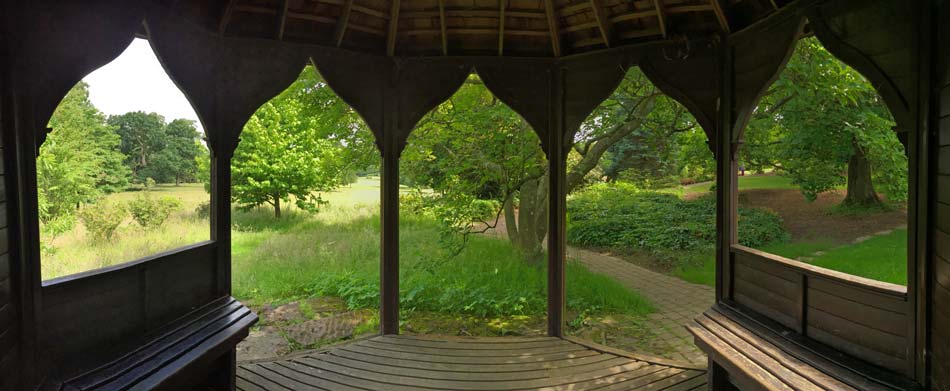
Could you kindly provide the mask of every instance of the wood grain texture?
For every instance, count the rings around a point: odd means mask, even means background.
[[[731,380],[743,390],[884,390],[905,389],[874,380],[872,372],[861,372],[826,359],[799,345],[789,342],[781,335],[743,317],[732,311],[714,307],[698,318],[696,324],[688,327],[695,337],[697,344],[720,366],[729,372]]]
[[[706,384],[705,371],[657,364],[624,356],[599,352],[559,338],[507,338],[489,339],[429,336],[381,336],[335,348],[325,352],[311,354],[290,359],[239,365],[237,389],[244,391],[287,390],[392,390],[396,391],[442,389],[461,390],[682,390],[704,389]]]

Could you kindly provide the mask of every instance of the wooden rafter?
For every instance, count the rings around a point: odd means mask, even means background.
[[[667,38],[668,34],[667,32],[665,12],[661,0],[653,0],[657,15],[658,20],[658,24],[663,37]]]
[[[233,12],[236,4],[236,0],[229,0],[225,8],[221,18],[219,22],[218,29],[219,34],[223,35],[226,30]]]
[[[505,30],[506,16],[505,16],[507,5],[507,0],[499,0],[499,19],[498,26],[499,24],[498,35],[498,55],[502,57],[504,50],[504,40]]]
[[[724,33],[730,33],[730,29],[728,21],[720,3],[719,4],[719,0],[710,0],[710,4],[712,9],[716,16],[721,28]]]
[[[770,3],[774,9],[775,10],[779,10],[780,7],[778,5],[776,1],[777,0],[769,0]]]
[[[490,9],[479,8],[481,9],[446,9],[445,12],[446,17],[481,18],[496,18],[498,15],[498,10],[494,8]],[[530,19],[545,19],[547,15],[543,12],[539,12],[520,10],[508,9],[505,16]],[[401,12],[400,16],[407,19],[438,17],[438,11],[427,10],[425,11],[409,11]]]
[[[561,49],[558,24],[557,21],[557,10],[555,9],[553,0],[544,0],[545,8],[552,50],[555,57],[561,57]]]
[[[438,0],[439,11],[440,25],[440,29],[443,55],[448,55],[447,31],[445,11],[444,0]]]
[[[612,46],[612,27],[608,19],[609,17],[603,4],[602,0],[590,0],[591,7],[593,11],[599,29],[605,45],[608,47]]]
[[[275,36],[277,40],[283,40],[284,33],[287,17],[289,2],[289,0],[280,0],[278,6],[276,23]]]
[[[345,0],[343,7],[341,11],[341,15],[336,27],[334,39],[337,47],[341,46],[344,38],[348,23],[350,15],[352,11],[353,4],[353,0]]]
[[[394,55],[399,15],[400,4],[400,0],[392,0],[392,6],[390,14],[389,25],[387,36],[387,55],[392,56]]]

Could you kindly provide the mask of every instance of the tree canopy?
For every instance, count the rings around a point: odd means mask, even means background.
[[[845,203],[859,205],[872,205],[878,203],[877,190],[892,200],[905,200],[907,196],[907,158],[894,130],[894,120],[874,87],[861,75],[827,52],[815,38],[805,38],[800,41],[786,68],[761,101],[745,133],[745,144],[741,150],[741,161],[747,168],[757,170],[773,169],[792,178],[807,199],[814,199],[820,193],[846,185],[848,193]]]
[[[194,121],[183,119],[176,119],[167,124],[160,114],[137,111],[109,117],[109,123],[114,126],[121,139],[120,150],[125,156],[125,161],[132,173],[134,181],[144,184],[147,178],[151,178],[158,183],[171,183],[192,182],[196,180],[197,170],[195,159],[201,153],[200,134],[196,128]]]
[[[245,209],[266,205],[273,207],[276,218],[281,216],[281,204],[292,201],[301,209],[315,211],[322,202],[318,192],[331,190],[344,183],[349,173],[372,164],[376,155],[371,133],[356,113],[333,93],[312,67],[308,66],[288,89],[258,109],[245,126],[241,136],[241,140],[232,160],[232,196]]]

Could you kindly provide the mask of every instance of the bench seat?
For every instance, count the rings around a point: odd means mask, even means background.
[[[787,338],[781,333],[755,321],[743,314],[722,305],[716,305],[697,318],[695,324],[688,326],[689,331],[694,335],[697,346],[706,352],[710,360],[713,385],[722,384],[718,389],[734,389],[733,385],[744,391],[799,390],[849,390],[872,391],[918,389],[909,380],[879,375],[886,370],[865,366],[860,366],[865,372],[859,372],[858,365],[846,366],[831,360]],[[728,373],[728,379],[715,379],[717,372]]]
[[[181,389],[187,381],[211,369],[232,351],[237,344],[248,335],[249,329],[258,319],[256,314],[235,299],[227,297],[214,301],[179,318],[146,339],[135,348],[122,354],[118,358],[95,369],[65,381],[62,386],[63,390],[77,391],[96,390],[130,390]]]

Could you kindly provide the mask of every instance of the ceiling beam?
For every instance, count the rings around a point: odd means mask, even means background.
[[[224,11],[218,25],[218,31],[219,35],[223,35],[226,30],[229,23],[236,4],[236,0],[229,0],[225,7]]]
[[[769,0],[770,3],[774,9],[775,10],[777,11],[780,8],[775,0]]]
[[[447,55],[448,53],[447,33],[446,18],[445,11],[444,0],[438,0],[439,11],[440,25],[441,35],[442,49],[443,55]]]
[[[719,0],[710,0],[710,4],[719,22],[721,28],[723,32],[727,34],[730,33],[730,29],[728,21],[720,3],[719,4]]]
[[[612,27],[608,19],[607,11],[603,4],[602,0],[590,0],[591,6],[600,31],[605,44],[608,48],[612,46]]]
[[[289,2],[289,0],[280,0],[278,5],[275,34],[276,39],[279,41],[283,40],[284,33],[287,17]]]
[[[498,55],[502,57],[504,50],[504,42],[505,28],[506,18],[505,14],[507,6],[507,0],[499,0],[499,17],[498,44]]]
[[[666,38],[668,37],[666,22],[665,12],[661,0],[653,0],[657,15],[659,28],[663,37]]]
[[[561,57],[561,49],[558,24],[557,23],[557,10],[555,9],[553,0],[544,0],[547,20],[552,50],[555,57]]]
[[[396,38],[397,32],[399,15],[400,5],[400,0],[392,0],[392,6],[390,16],[388,32],[387,37],[387,55],[392,56],[394,55]]]
[[[346,30],[348,26],[348,22],[350,15],[352,11],[353,4],[353,0],[345,0],[341,14],[340,18],[336,26],[334,39],[337,47],[340,47],[344,38]]]

